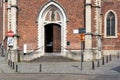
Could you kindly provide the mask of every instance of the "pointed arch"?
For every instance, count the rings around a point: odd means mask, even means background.
[[[66,47],[66,32],[67,34],[66,27],[67,23],[65,22],[67,22],[67,18],[65,10],[62,6],[55,1],[50,1],[45,4],[43,6],[40,11],[37,19],[38,27],[38,47],[44,47],[39,49],[41,50],[39,51],[42,51],[44,55],[45,51],[44,48],[45,50],[45,25],[49,24],[53,24],[51,23],[56,24],[57,24],[61,26],[61,32],[62,30],[61,35],[61,47],[62,45],[61,50],[61,54],[64,54]],[[47,18],[47,17],[51,16],[51,19]],[[55,16],[58,18],[53,17]],[[54,12],[51,12],[52,11]]]
[[[105,26],[104,29],[104,34],[106,38],[116,38],[117,36],[117,14],[114,12],[116,11],[110,10],[106,12],[104,20],[105,24],[103,25]]]
[[[54,1],[50,1],[50,2],[45,3],[40,10],[38,16],[37,21],[38,23],[39,19],[42,19],[46,14],[44,13],[47,13],[50,9],[54,7],[54,8],[58,9],[58,11],[61,15],[62,18],[63,16],[64,21],[68,22],[66,21],[68,21],[65,9],[58,3]]]

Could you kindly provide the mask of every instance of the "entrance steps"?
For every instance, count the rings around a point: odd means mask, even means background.
[[[58,53],[45,53],[45,55],[30,61],[31,62],[71,62],[76,61],[71,59],[70,59],[61,55]]]

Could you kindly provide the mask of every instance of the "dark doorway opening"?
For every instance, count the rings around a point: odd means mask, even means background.
[[[61,52],[61,26],[57,24],[49,24],[45,25],[45,52],[49,53],[56,52]]]

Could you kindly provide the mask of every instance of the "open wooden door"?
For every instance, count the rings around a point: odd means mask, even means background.
[[[45,26],[45,52],[49,53],[54,52],[61,52],[61,26],[60,26],[57,24],[49,24]]]
[[[59,25],[53,24],[53,52],[61,52],[61,27]]]

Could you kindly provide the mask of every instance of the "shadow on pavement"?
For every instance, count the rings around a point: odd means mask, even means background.
[[[120,66],[113,68],[111,69],[120,73]]]

